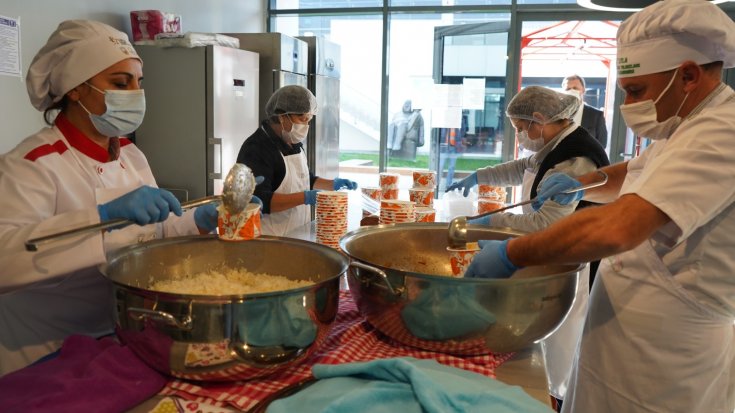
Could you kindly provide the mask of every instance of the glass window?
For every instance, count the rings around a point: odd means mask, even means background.
[[[394,14],[390,16],[389,63],[389,121],[387,135],[388,167],[395,172],[409,174],[412,169],[427,169],[437,171],[437,192],[441,192],[450,183],[479,168],[501,162],[502,154],[508,33],[510,14],[478,14],[462,13],[428,14]],[[409,179],[399,181],[399,186],[412,186]]]
[[[270,9],[275,10],[318,9],[328,8],[335,9],[333,8],[379,7],[383,7],[383,0],[270,0]]]
[[[510,5],[512,0],[389,0],[391,6],[447,6],[480,5]]]
[[[536,5],[543,4],[576,4],[578,0],[517,0],[517,4],[521,5],[525,5],[536,4]]]
[[[376,186],[377,182],[368,181],[361,179],[362,175],[369,174],[377,176],[379,166],[382,65],[382,40],[383,20],[381,14],[367,14],[365,15],[279,15],[272,18],[272,31],[294,36],[320,36],[340,46],[341,62],[339,93],[339,142],[340,176],[355,179],[360,186]]]

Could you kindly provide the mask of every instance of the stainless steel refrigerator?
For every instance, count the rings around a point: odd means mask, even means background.
[[[141,45],[135,47],[144,62],[144,85],[147,105],[145,118],[133,139],[146,156],[159,186],[171,190],[181,201],[221,193],[222,181],[236,161],[241,145],[259,126],[258,112],[259,104],[259,57],[257,53],[229,47],[211,46],[188,48],[169,48]]]
[[[340,96],[341,51],[340,46],[321,37],[311,36],[297,37],[307,43],[309,55],[308,86],[317,99],[318,112],[313,121],[307,140],[307,156],[310,169],[318,176],[329,178],[335,178],[339,171]]]
[[[240,45],[240,49],[258,53],[260,57],[260,72],[259,91],[260,95],[259,114],[260,120],[265,119],[264,109],[266,103],[274,91],[283,86],[296,84],[307,88],[308,52],[306,43],[293,37],[278,33],[226,33],[226,35],[238,38]]]

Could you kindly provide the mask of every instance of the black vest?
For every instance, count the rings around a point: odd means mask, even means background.
[[[530,196],[533,198],[537,195],[537,188],[541,180],[549,169],[562,162],[577,157],[585,157],[589,159],[599,168],[610,164],[608,157],[603,147],[582,127],[578,127],[574,131],[564,138],[543,160],[540,165],[532,185]],[[578,205],[577,209],[592,204],[582,200]]]

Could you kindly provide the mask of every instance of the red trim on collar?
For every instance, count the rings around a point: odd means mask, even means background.
[[[120,147],[123,147],[130,144],[133,144],[133,142],[127,138],[121,137],[119,141],[120,143]]]
[[[36,161],[38,158],[54,153],[62,154],[68,149],[65,143],[61,140],[58,140],[52,144],[45,144],[35,148],[29,152],[24,156],[25,159],[31,161]]]
[[[101,163],[105,163],[109,161],[109,155],[107,150],[97,144],[86,136],[77,128],[61,113],[56,117],[55,124],[68,141],[70,145],[86,156],[95,160]]]

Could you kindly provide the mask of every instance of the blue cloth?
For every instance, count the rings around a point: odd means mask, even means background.
[[[357,189],[358,185],[357,183],[348,179],[344,179],[338,177],[333,180],[333,189],[335,190],[339,190],[345,188],[350,190],[354,190]]]
[[[513,264],[509,259],[507,255],[507,246],[509,239],[503,241],[495,240],[482,240],[478,241],[478,245],[482,248],[474,257],[464,275],[465,278],[508,278],[516,271],[521,268]]]
[[[475,285],[444,284],[437,281],[420,292],[418,296],[401,310],[401,317],[408,330],[416,337],[428,340],[441,340],[462,337],[472,334],[476,335],[481,334],[490,326],[496,322],[496,317],[476,302],[475,297]]]
[[[314,206],[316,203],[316,195],[319,190],[307,190],[309,191],[304,191],[304,204]]]
[[[139,225],[145,225],[157,222],[161,222],[168,218],[169,214],[172,212],[179,216],[183,215],[180,203],[171,192],[158,188],[147,186],[142,186],[122,196],[104,204],[98,205],[98,212],[101,220],[106,221],[116,219],[127,219],[132,221]]]
[[[319,381],[295,395],[273,402],[267,409],[267,413],[314,413],[318,412],[341,413],[384,413],[388,412],[409,413],[445,413],[450,412],[481,413],[549,413],[554,411],[528,395],[520,387],[511,386],[479,374],[440,364],[433,360],[420,360],[413,358],[392,358],[366,362],[331,365],[318,364],[313,367],[313,374]]]
[[[556,173],[547,178],[540,186],[535,200],[532,204],[533,209],[537,211],[541,208],[543,204],[546,200],[550,199],[562,205],[567,205],[571,203],[582,199],[585,191],[581,191],[569,194],[565,194],[562,192],[581,186],[581,183],[568,175],[561,173]]]
[[[316,339],[317,328],[315,322],[309,314],[303,303],[303,298],[301,294],[292,295],[268,297],[261,299],[246,300],[236,305],[233,311],[235,320],[243,320],[238,322],[236,334],[240,341],[249,345],[266,347],[275,346],[306,348]]]
[[[448,192],[452,190],[460,188],[464,188],[463,192],[464,196],[468,195],[471,188],[478,185],[478,181],[477,172],[474,172],[461,180],[451,184],[446,190],[445,192]]]

